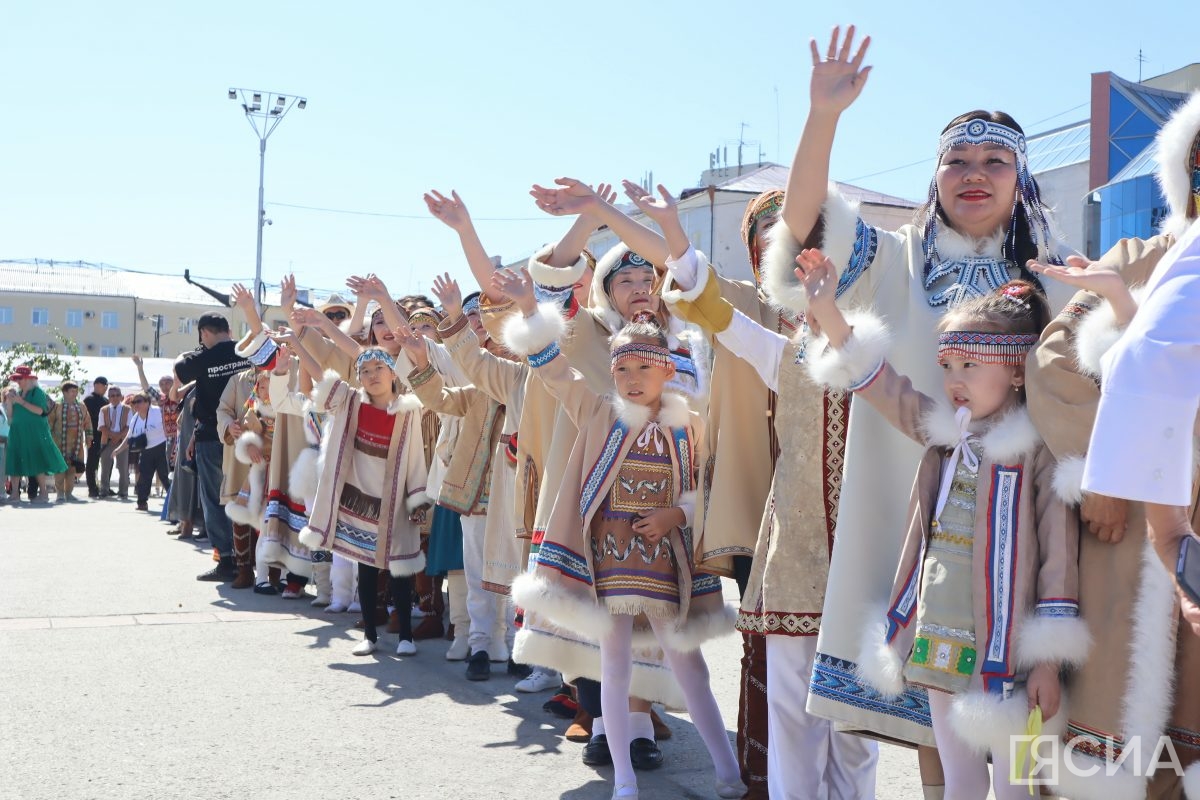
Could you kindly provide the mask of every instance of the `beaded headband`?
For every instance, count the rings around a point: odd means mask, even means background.
[[[620,362],[631,359],[651,365],[666,368],[674,364],[670,351],[666,347],[642,342],[631,342],[619,346],[613,349],[611,355],[611,363],[613,370]]]
[[[1200,217],[1200,134],[1194,140],[1191,153],[1190,163],[1191,187],[1194,210],[1196,217]]]
[[[355,362],[355,369],[357,373],[367,362],[374,361],[380,361],[386,364],[390,369],[395,370],[395,361],[387,352],[377,348],[370,348],[361,353],[357,358]]]
[[[462,314],[464,315],[475,314],[481,314],[481,308],[480,301],[481,295],[477,292],[469,296],[462,304]]]
[[[1045,259],[1058,265],[1062,261],[1050,250],[1053,237],[1035,180],[1029,170],[1026,139],[1023,134],[1011,127],[984,119],[972,119],[952,127],[943,133],[939,141],[937,160],[939,166],[943,156],[955,146],[968,145],[994,144],[1009,150],[1016,158],[1017,184],[1006,241],[1010,246],[1010,252],[1015,249],[1017,207],[1023,208],[1029,223],[1029,233],[1034,245],[1045,252]],[[927,275],[933,264],[939,260],[937,251],[938,203],[936,173],[930,183],[923,241],[926,258],[925,271]]]
[[[641,256],[631,250],[627,250],[616,265],[603,277],[603,285],[605,292],[608,292],[613,278],[620,272],[626,269],[635,268],[645,268],[653,270],[653,266]]]
[[[426,317],[432,319],[435,326],[440,325],[444,318],[434,309],[426,307],[422,307],[414,310],[410,313],[409,318],[410,323],[414,323],[417,317]]]
[[[756,239],[758,226],[763,218],[777,214],[781,211],[784,199],[784,192],[776,189],[761,194],[748,204],[742,223],[741,232],[743,242],[747,248],[750,259],[751,267],[756,279],[756,283],[760,283],[760,269],[759,264],[761,257]]]
[[[948,358],[954,356],[985,364],[995,364],[1009,366],[1019,366],[1024,364],[1026,355],[1036,344],[1040,337],[1035,334],[1006,334],[970,331],[948,331],[939,335],[938,344],[938,364],[944,364]]]

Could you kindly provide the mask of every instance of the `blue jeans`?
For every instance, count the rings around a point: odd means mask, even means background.
[[[233,557],[233,543],[232,522],[226,514],[223,505],[220,501],[220,493],[223,476],[222,468],[224,445],[219,441],[196,441],[195,446],[195,454],[197,466],[197,478],[206,531],[213,547],[221,557]]]

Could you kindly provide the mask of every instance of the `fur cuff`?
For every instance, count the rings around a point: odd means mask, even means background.
[[[310,447],[303,450],[298,454],[289,471],[287,491],[289,497],[295,501],[304,503],[306,508],[310,506],[315,498],[319,479],[318,463],[319,451]]]
[[[1083,495],[1082,487],[1084,470],[1086,459],[1081,456],[1068,456],[1058,461],[1055,467],[1052,482],[1052,488],[1056,496],[1066,504],[1076,506],[1081,504]]]
[[[249,449],[252,446],[258,447],[261,453],[263,446],[263,440],[260,435],[252,431],[244,431],[234,443],[234,454],[236,459],[243,464],[252,464]]]
[[[977,690],[973,690],[956,696],[951,703],[950,721],[956,733],[973,750],[981,754],[989,752],[1009,754],[1010,737],[1025,735],[1029,711],[1028,701],[1025,691],[1018,691],[1007,699]],[[1044,724],[1043,734],[1057,739],[1065,732],[1067,713],[1067,697],[1064,691],[1058,713]]]
[[[810,344],[806,365],[810,376],[817,384],[844,390],[858,390],[863,382],[869,379],[880,366],[890,348],[891,338],[889,330],[881,319],[866,311],[849,312],[846,317],[853,329],[851,336],[840,350],[833,349],[824,334]]]
[[[677,651],[686,653],[697,650],[705,643],[712,639],[734,633],[738,607],[721,601],[716,608],[691,612],[681,628],[673,626],[667,631],[664,644]]]
[[[795,276],[796,258],[804,247],[781,218],[767,235],[770,240],[762,262],[762,274],[763,288],[774,304],[799,314],[808,308],[807,293]],[[822,207],[820,223],[823,233],[819,246],[823,253],[833,261],[840,275],[850,262],[857,234],[858,205],[847,201],[838,191],[836,183],[830,182],[826,199]]]
[[[1020,669],[1031,669],[1040,663],[1055,663],[1065,666],[1076,667],[1082,664],[1088,655],[1092,642],[1086,623],[1078,617],[1062,617],[1034,616],[1025,619],[1018,629],[1014,644],[1015,665]]]
[[[432,505],[432,502],[428,494],[423,490],[406,498],[406,508],[409,513],[413,512],[417,509],[424,505]]]
[[[1072,340],[1077,364],[1081,373],[1098,380],[1102,376],[1102,357],[1120,338],[1124,329],[1118,326],[1111,305],[1106,301],[1102,301],[1080,320]]]
[[[315,550],[324,549],[325,538],[319,533],[308,526],[305,526],[298,535],[299,542],[310,549]]]
[[[903,662],[898,652],[887,641],[887,622],[871,622],[862,635],[860,652],[855,672],[861,680],[881,694],[886,699],[896,699],[904,693]],[[884,617],[883,612],[879,612],[879,617]]]
[[[607,609],[595,603],[585,603],[543,577],[535,574],[525,573],[513,581],[511,595],[515,605],[540,615],[593,641],[599,641],[608,635],[612,628],[612,616]]]
[[[1192,798],[1200,798],[1200,763],[1192,763],[1185,771],[1183,779],[1183,786],[1185,797]]]
[[[683,510],[685,517],[685,527],[690,528],[694,527],[694,521],[695,511],[698,494],[694,490],[681,493],[676,502],[676,506]]]
[[[661,293],[664,302],[670,305],[680,302],[693,302],[699,298],[710,281],[711,275],[715,270],[706,260],[703,253],[694,249],[690,250],[693,268],[696,276],[696,282],[692,289],[686,290],[679,287],[675,280],[671,267],[676,262],[671,259],[667,260],[668,274]]]
[[[326,404],[337,383],[342,380],[340,376],[335,370],[330,369],[325,371],[323,376],[314,387],[311,394],[312,401],[317,412],[322,413],[328,411]]]
[[[513,315],[505,320],[501,333],[502,343],[515,354],[526,357],[541,351],[556,341],[561,341],[566,331],[566,322],[556,306],[552,303],[541,303],[533,316],[527,318],[520,314]]]
[[[586,257],[581,254],[574,264],[567,267],[554,267],[546,263],[553,250],[553,245],[547,245],[530,258],[528,264],[528,270],[531,278],[536,285],[558,290],[573,287],[585,274],[588,263]]]
[[[415,575],[423,571],[426,565],[426,557],[423,551],[418,550],[413,557],[389,561],[388,568],[391,575],[395,577],[403,577]]]

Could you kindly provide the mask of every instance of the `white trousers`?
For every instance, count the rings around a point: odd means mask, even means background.
[[[869,800],[875,797],[876,772],[878,749],[875,742],[850,734],[837,732],[832,722],[810,715],[806,710],[808,691],[816,650],[817,636],[799,637],[767,635],[768,732],[768,791],[772,800]]]
[[[330,572],[330,577],[332,588],[332,600],[335,605],[343,605],[348,606],[357,599],[356,591],[357,579],[357,567],[356,563],[334,552]]]
[[[986,756],[973,751],[954,731],[949,718],[953,695],[945,692],[929,691],[930,710],[938,753],[941,760],[945,777],[945,800],[987,800],[990,782],[997,800],[1018,800],[1029,797],[1029,788],[1024,785],[1009,784],[1010,761],[1008,752],[992,752],[993,774],[990,780]]]
[[[483,588],[484,544],[486,525],[486,515],[469,516],[464,515],[460,518],[463,532],[464,570],[467,587],[467,611],[470,618],[469,642],[471,653],[490,650],[497,627],[498,603],[502,598],[498,595]]]

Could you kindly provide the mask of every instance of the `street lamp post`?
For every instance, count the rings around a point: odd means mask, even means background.
[[[262,242],[264,225],[269,223],[265,216],[264,199],[265,155],[267,139],[292,108],[306,109],[307,98],[277,93],[235,88],[229,88],[227,97],[232,100],[240,100],[245,115],[259,139],[259,152],[260,160],[257,214],[257,242],[254,296],[261,314],[263,297],[262,272]]]

